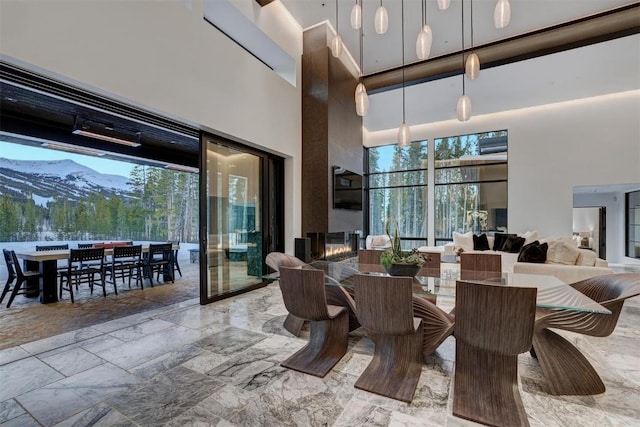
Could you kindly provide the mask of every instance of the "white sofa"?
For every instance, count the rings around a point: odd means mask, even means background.
[[[551,275],[566,283],[572,283],[599,275],[612,274],[613,272],[608,266],[607,261],[597,257],[594,252],[588,249],[580,249],[576,247],[571,237],[561,238],[537,239],[537,232],[528,232],[520,236],[525,238],[525,244],[538,240],[542,243],[546,243],[550,245],[555,242],[560,242],[564,245],[571,246],[567,250],[566,246],[556,246],[555,249],[565,249],[573,255],[580,252],[572,265],[567,263],[571,261],[571,256],[564,260],[565,264],[555,263],[549,260],[544,263],[517,262],[519,254],[500,251],[473,251],[473,235],[468,233],[461,236],[458,232],[454,236],[455,241],[439,247],[424,246],[417,249],[422,252],[439,252],[444,255],[455,254],[461,247],[464,252],[496,253],[501,255],[502,261],[502,271],[509,272],[531,274]],[[489,247],[493,248],[494,236],[487,236]]]

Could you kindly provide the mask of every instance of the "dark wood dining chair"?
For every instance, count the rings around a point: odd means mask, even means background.
[[[348,344],[348,311],[345,307],[328,305],[325,292],[324,274],[321,270],[281,267],[279,283],[285,306],[289,312],[301,319],[310,320],[310,335],[308,344],[280,364],[281,366],[320,377],[324,377],[346,353]]]
[[[136,245],[134,246],[122,246],[114,247],[111,258],[110,263],[106,268],[114,285],[115,292],[117,295],[117,287],[116,282],[119,276],[124,286],[125,279],[128,279],[128,285],[131,289],[131,279],[134,275],[135,270],[135,284],[140,284],[141,289],[144,289],[142,272],[144,265],[141,258],[142,250],[142,245]]]
[[[72,304],[74,300],[73,287],[77,289],[80,284],[88,284],[92,294],[94,286],[100,286],[103,290],[103,296],[106,296],[106,288],[104,262],[104,248],[88,248],[84,249],[70,249],[67,270],[60,272],[59,289],[59,296],[61,300],[64,291],[69,291]],[[114,282],[114,289],[117,295],[117,290]],[[96,281],[96,275],[100,278]]]
[[[422,370],[422,356],[423,328],[422,319],[413,316],[413,278],[404,277],[356,275],[354,282],[355,288],[355,299],[358,318],[367,333],[373,335],[375,346],[373,359],[355,383],[355,387],[380,395],[410,403],[413,398]]]
[[[600,377],[588,360],[575,346],[558,334],[550,330],[550,328],[559,329],[596,337],[607,337],[614,331],[626,299],[640,295],[640,273],[623,273],[597,276],[569,285],[612,312],[607,314],[577,311],[561,311],[538,308],[534,332],[532,354],[539,362],[546,381],[549,393],[555,395],[591,395],[604,393],[606,388]]]
[[[174,251],[173,249],[173,270],[178,272],[180,274],[180,278],[182,275],[178,259],[178,255],[179,249],[175,249]],[[179,246],[180,244],[180,240],[171,240],[167,242],[170,243],[175,246]]]
[[[174,284],[173,257],[172,243],[162,243],[160,244],[149,244],[149,250],[145,259],[145,274],[150,280],[151,287],[153,287],[153,274],[156,273],[156,279],[159,283],[160,274],[162,273],[165,281],[170,281]]]
[[[497,254],[481,253],[462,253],[460,256],[460,280],[498,280],[501,278],[502,270],[501,255]]]
[[[8,273],[8,277],[0,298],[0,305],[8,292],[11,291],[8,302],[6,307],[9,308],[17,295],[25,295],[29,293],[29,290],[26,286],[22,286],[30,279],[39,277],[40,273],[37,271],[23,271],[20,265],[17,257],[14,251],[3,249],[3,253]],[[13,289],[11,286],[13,283]]]
[[[528,351],[531,347],[536,309],[537,289],[500,286],[458,281],[456,287],[456,322],[455,326],[456,350],[454,381],[453,414],[458,417],[493,426],[529,426],[528,420],[518,388],[517,359],[519,354]]]
[[[385,273],[385,269],[380,263],[381,254],[385,251],[382,250],[366,249],[358,249],[358,268],[360,272],[376,272]]]
[[[279,272],[281,267],[295,267],[307,265],[305,262],[291,255],[279,252],[272,252],[266,255],[265,262],[268,266],[277,272]],[[295,336],[300,336],[304,324],[304,320],[290,313],[289,313],[286,318],[283,325],[286,330]]]
[[[441,273],[441,254],[438,252],[420,252],[420,254],[425,260],[425,264],[422,266],[417,275],[421,276],[440,277]]]

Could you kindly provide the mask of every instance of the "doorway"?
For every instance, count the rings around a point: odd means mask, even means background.
[[[267,251],[280,250],[278,243],[282,241],[280,233],[282,221],[281,197],[272,193],[280,193],[283,159],[209,134],[203,134],[201,149],[201,237],[200,257],[201,273],[201,305],[267,285],[262,278],[265,268],[264,259]]]

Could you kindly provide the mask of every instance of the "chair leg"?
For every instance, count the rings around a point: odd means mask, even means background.
[[[182,276],[182,275],[179,264],[177,258],[178,257],[175,257],[174,268],[174,273],[176,269],[180,275],[181,278]]]
[[[286,330],[295,336],[300,336],[302,328],[305,320],[291,314],[288,314],[285,320],[283,325]]]
[[[346,353],[348,344],[348,312],[345,307],[335,318],[330,320],[310,322],[310,337],[307,345],[283,362],[282,361],[281,366],[312,375],[320,377],[324,377]]]
[[[25,280],[17,280],[12,292],[8,301],[7,307],[8,309],[11,305],[18,292],[22,285],[22,284],[26,282],[26,278]]]
[[[422,364],[423,323],[414,334],[406,335],[376,335],[374,355],[368,366],[355,383],[355,387],[364,390],[387,397],[410,403],[412,400],[421,374]]]
[[[4,299],[5,295],[7,294],[10,289],[10,285],[12,281],[13,283],[14,278],[13,277],[9,277],[6,283],[1,296],[0,299],[0,304]]]
[[[456,368],[454,378],[453,415],[484,424],[498,426],[530,426],[518,388],[517,355],[503,355],[486,351],[473,347],[458,338],[456,342]]]

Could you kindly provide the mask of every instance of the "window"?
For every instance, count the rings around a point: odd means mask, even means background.
[[[627,257],[640,259],[640,191],[636,191],[632,192],[626,193],[626,231],[627,229],[626,238],[626,249],[625,254]]]
[[[392,216],[398,220],[399,231],[406,249],[426,245],[427,231],[427,189],[428,177],[427,153],[428,145],[427,141],[417,141],[411,143],[409,147],[400,148],[396,145],[379,146],[367,149],[368,172],[366,176],[365,191],[369,201],[368,222],[369,235],[386,234],[385,225],[386,219]]]
[[[434,196],[435,222],[435,242],[439,244],[452,240],[452,232],[470,232],[507,231],[507,130],[435,139],[435,192]]]

